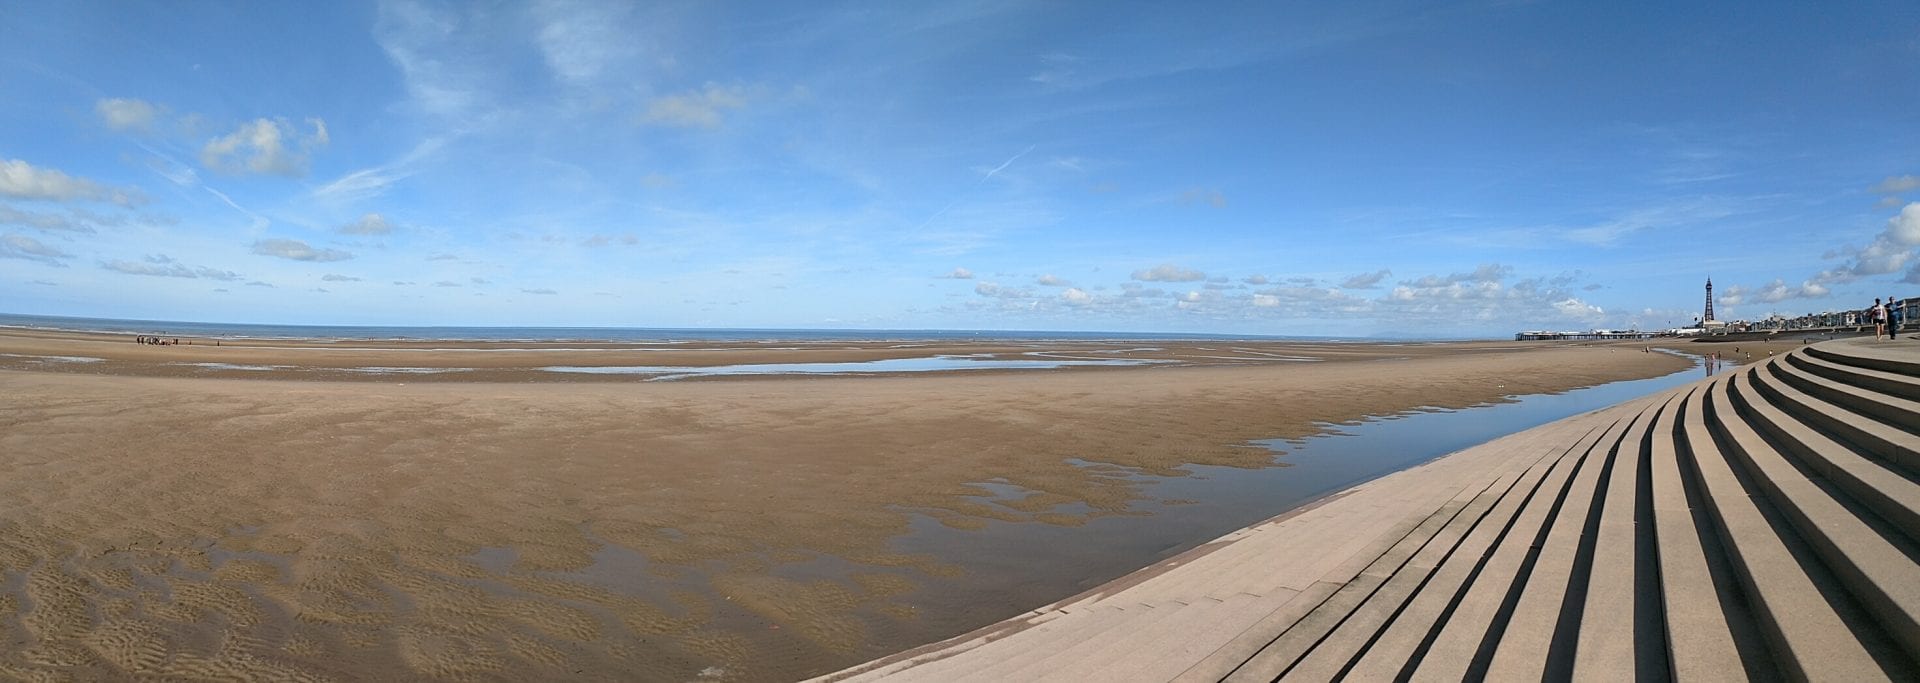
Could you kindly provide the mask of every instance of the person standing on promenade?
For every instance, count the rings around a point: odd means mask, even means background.
[[[1875,326],[1875,339],[1877,342],[1886,330],[1886,316],[1887,310],[1886,306],[1882,304],[1881,299],[1876,298],[1873,306],[1870,310],[1869,314]]]
[[[1887,319],[1887,331],[1889,340],[1896,339],[1898,330],[1904,319],[1904,306],[1898,303],[1890,296],[1887,298],[1887,306],[1888,310]]]

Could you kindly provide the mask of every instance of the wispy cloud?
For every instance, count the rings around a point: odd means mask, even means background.
[[[634,30],[626,15],[633,5],[621,2],[568,2],[557,0],[543,0],[532,5],[532,13],[539,24],[535,40],[548,67],[559,80],[576,87],[596,84],[615,67],[628,63],[638,56],[641,47],[646,41],[635,39]]]
[[[1900,194],[1920,189],[1920,176],[1912,175],[1902,175],[1900,176],[1890,176],[1874,186],[1870,191],[1880,194]]]
[[[1390,269],[1382,269],[1371,273],[1357,274],[1346,279],[1339,286],[1343,289],[1368,289],[1376,287],[1379,283],[1391,274]]]
[[[393,225],[379,213],[368,213],[357,219],[336,229],[339,233],[351,235],[385,235],[393,232]]]
[[[426,139],[415,145],[408,153],[397,159],[383,165],[361,169],[343,175],[313,190],[312,195],[315,199],[330,202],[353,202],[366,200],[383,195],[394,185],[418,173],[421,166],[446,146],[452,138],[443,136]]]
[[[160,277],[196,279],[209,279],[219,281],[235,281],[242,278],[238,273],[204,266],[193,266],[181,263],[171,257],[162,254],[148,256],[142,261],[112,260],[101,264],[104,269],[125,274]]]
[[[206,191],[222,201],[226,205],[250,219],[252,227],[257,230],[267,228],[271,223],[266,217],[254,212],[235,201],[228,195],[210,186],[202,186]]]
[[[1204,188],[1194,188],[1182,192],[1178,199],[1179,203],[1186,205],[1204,204],[1214,208],[1224,208],[1227,204],[1227,199],[1223,192],[1216,189]]]
[[[71,258],[71,255],[28,236],[10,233],[0,236],[0,258],[10,258],[34,261],[58,267],[66,267],[59,259]]]
[[[159,107],[140,99],[118,98],[99,99],[95,104],[95,110],[107,127],[116,131],[146,134],[152,132],[153,125],[160,112]]]
[[[1181,267],[1171,264],[1162,264],[1153,268],[1134,271],[1131,276],[1133,280],[1152,282],[1185,282],[1200,281],[1206,279],[1205,273],[1200,271]]]
[[[88,179],[69,175],[56,169],[37,167],[21,159],[0,160],[0,196],[29,200],[106,202],[123,206],[134,206],[146,203],[146,196],[136,188],[121,188],[108,186]]]
[[[319,262],[329,262],[353,259],[353,254],[345,251],[327,248],[316,248],[300,240],[281,238],[270,238],[255,241],[251,247],[251,253],[298,261]]]
[[[747,101],[745,90],[738,86],[723,86],[709,83],[704,89],[656,98],[650,101],[640,119],[642,123],[667,126],[715,129],[721,125],[724,112],[744,106]]]

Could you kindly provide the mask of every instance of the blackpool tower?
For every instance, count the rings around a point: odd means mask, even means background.
[[[1702,319],[1702,323],[1710,322],[1715,320],[1713,306],[1713,288],[1710,277],[1706,282],[1705,292],[1705,302],[1704,313]]]

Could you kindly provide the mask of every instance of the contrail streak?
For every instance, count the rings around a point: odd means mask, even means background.
[[[1021,158],[1035,149],[1038,145],[1030,145],[1029,147],[1014,155],[998,166],[990,170],[975,184],[975,189],[983,184]],[[922,222],[915,230],[923,229],[929,224],[955,206],[964,198],[966,193],[964,192],[955,198]]]

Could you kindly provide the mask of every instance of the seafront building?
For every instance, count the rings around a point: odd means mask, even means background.
[[[1715,314],[1712,281],[1708,278],[1705,288],[1706,299],[1701,318],[1691,327],[1669,329],[1658,333],[1599,329],[1587,331],[1526,331],[1515,334],[1515,341],[1639,339],[1658,337],[1704,336],[1759,332],[1792,332],[1841,335],[1873,332],[1869,308],[1812,313],[1790,318],[1775,314],[1756,321],[1739,320],[1727,321],[1718,320]],[[1896,331],[1916,329],[1914,321],[1920,314],[1920,296],[1888,300],[1889,313],[1899,325]]]

